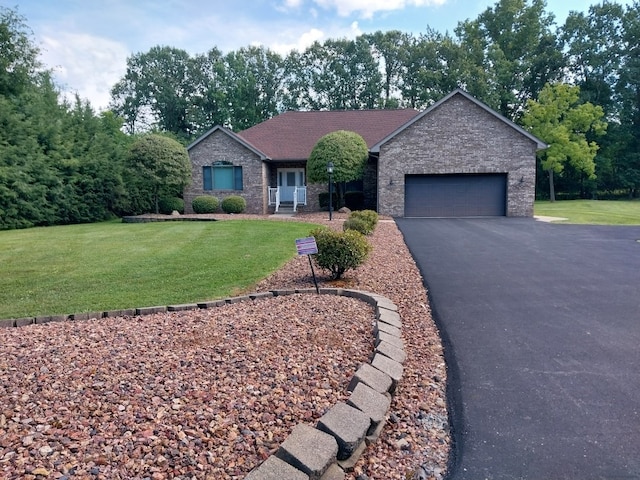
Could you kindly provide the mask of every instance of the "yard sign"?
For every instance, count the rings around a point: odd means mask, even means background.
[[[295,241],[298,255],[307,255],[309,260],[310,265],[316,291],[319,295],[319,290],[310,255],[318,253],[318,250],[315,238],[313,237],[306,237],[304,238],[296,239]]]

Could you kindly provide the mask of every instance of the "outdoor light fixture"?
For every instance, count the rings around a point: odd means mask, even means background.
[[[329,189],[328,187],[329,193],[329,219],[331,222],[332,218],[333,203],[332,200],[333,191],[332,184],[332,176],[334,169],[334,165],[331,161],[327,165],[327,172],[329,176]]]

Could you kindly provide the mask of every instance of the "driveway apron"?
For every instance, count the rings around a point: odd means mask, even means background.
[[[448,479],[640,479],[640,242],[640,227],[554,225],[527,219],[497,218],[473,219],[395,219],[425,280],[435,317],[443,337],[449,376],[448,394],[454,446]]]

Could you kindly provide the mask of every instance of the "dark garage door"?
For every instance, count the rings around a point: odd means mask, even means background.
[[[405,217],[455,217],[478,216],[504,216],[506,212],[506,174],[453,174],[451,175],[406,175],[405,180]]]

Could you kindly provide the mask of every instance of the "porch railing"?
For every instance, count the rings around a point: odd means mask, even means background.
[[[268,187],[269,203],[270,207],[271,206],[275,205],[275,212],[277,213],[280,206],[280,192],[279,187],[271,188],[273,187]]]
[[[305,186],[294,187],[293,194],[293,211],[297,212],[298,205],[307,205],[307,187]],[[268,187],[268,202],[269,206],[275,206],[275,212],[277,213],[281,205],[281,192],[280,187]]]

